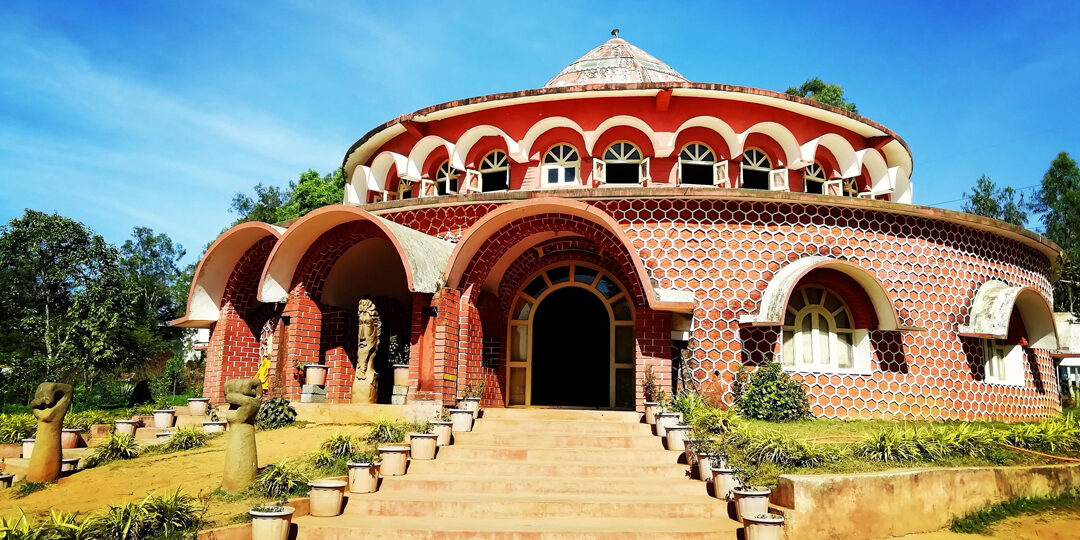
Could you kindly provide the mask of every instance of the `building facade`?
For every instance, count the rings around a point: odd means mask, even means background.
[[[208,249],[195,274],[186,316],[173,324],[211,329],[204,395],[220,402],[225,379],[252,376],[267,363],[271,390],[297,400],[302,385],[299,364],[328,364],[327,402],[349,402],[356,357],[357,303],[367,297],[379,308],[383,336],[410,342],[408,399],[454,403],[467,384],[484,383],[483,406],[567,406],[640,409],[646,370],[669,386],[677,376],[731,403],[728,388],[738,367],[776,361],[807,385],[814,415],[843,418],[1036,419],[1061,412],[1055,359],[1070,354],[1059,343],[1050,294],[1062,252],[1048,240],[1021,228],[978,216],[912,205],[912,158],[905,141],[882,125],[837,108],[765,90],[689,82],[667,65],[616,36],[569,66],[542,88],[449,102],[411,113],[371,130],[347,151],[343,163],[347,181],[342,205],[321,208],[289,224],[245,223],[227,231]],[[381,381],[390,377],[384,350],[377,363]],[[379,400],[390,402],[390,382],[381,382]]]

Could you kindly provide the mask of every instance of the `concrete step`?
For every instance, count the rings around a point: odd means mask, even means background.
[[[476,428],[486,432],[521,432],[544,433],[583,433],[624,435],[651,434],[651,427],[642,423],[583,420],[496,418],[486,417],[477,421]]]
[[[655,497],[659,494],[667,495],[695,495],[707,493],[707,486],[701,482],[680,481],[676,479],[663,477],[610,477],[600,481],[593,478],[554,477],[484,476],[449,474],[409,474],[404,476],[384,478],[379,488],[379,493],[463,493],[561,495],[568,494],[623,495],[633,495]]]
[[[642,420],[642,413],[631,411],[616,411],[581,409],[512,408],[485,408],[482,413],[482,419],[517,420],[560,420],[617,422],[639,424]]]
[[[493,460],[463,461],[445,463],[437,460],[410,460],[407,473],[411,475],[444,474],[471,475],[478,477],[492,476],[543,477],[567,477],[604,479],[614,477],[658,477],[676,479],[686,479],[686,465],[644,463],[615,465],[602,463],[566,463],[557,461],[545,462],[505,462]]]
[[[526,432],[490,432],[483,427],[476,431],[454,433],[454,444],[465,446],[496,446],[518,448],[591,448],[599,450],[613,448],[632,448],[651,449],[664,448],[659,438],[645,433],[638,435],[600,435],[584,433],[576,434],[572,431],[561,434],[550,434]]]
[[[524,495],[461,493],[377,493],[366,496],[351,496],[343,512],[354,515],[429,518],[483,518],[494,516],[504,519],[548,518],[553,519],[612,517],[630,518],[643,515],[661,518],[727,518],[727,504],[704,494],[671,496],[665,493],[660,496],[575,494]]]
[[[547,540],[638,540],[712,539],[735,540],[739,523],[726,519],[666,519],[650,517],[622,518],[606,518],[586,517],[560,520],[540,518],[528,519],[496,519],[443,518],[428,520],[419,520],[409,517],[382,517],[375,519],[360,514],[348,514],[332,518],[302,517],[293,521],[299,526],[296,540],[342,540],[358,538],[381,540],[445,539],[516,540],[542,539]]]
[[[677,464],[680,455],[660,448],[657,440],[657,447],[648,448],[517,448],[502,446],[476,445],[467,444],[455,445],[440,448],[437,458],[440,462],[447,463],[462,461],[490,460],[508,462],[555,461],[568,463],[609,464],[639,464],[643,463],[662,464]]]

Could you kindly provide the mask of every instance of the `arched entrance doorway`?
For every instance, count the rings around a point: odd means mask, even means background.
[[[568,406],[614,408],[634,408],[634,308],[626,289],[614,278],[600,269],[580,263],[562,263],[542,270],[526,280],[512,305],[509,328],[509,374],[507,404],[511,406]]]

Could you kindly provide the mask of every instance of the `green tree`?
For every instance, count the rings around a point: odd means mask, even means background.
[[[825,104],[837,107],[848,111],[852,113],[858,113],[857,108],[855,104],[847,101],[844,96],[844,90],[840,85],[824,83],[821,79],[814,77],[806,81],[799,87],[790,87],[786,90],[786,94],[805,98]]]
[[[1080,221],[1080,169],[1067,152],[1061,152],[1052,162],[1042,180],[1039,192],[1030,208],[1039,216],[1044,229],[1044,235],[1061,247],[1065,254],[1065,261],[1061,278],[1054,286],[1055,310],[1076,312],[1080,304]]]
[[[964,196],[966,200],[962,208],[963,212],[992,218],[1023,227],[1027,219],[1027,213],[1023,210],[1029,206],[1025,201],[1023,196],[1011,187],[999,188],[987,175],[981,175],[977,180],[976,186],[969,192],[965,192]]]
[[[342,202],[345,181],[342,169],[338,168],[330,174],[320,175],[311,169],[300,174],[298,181],[292,182],[284,189],[272,186],[267,187],[260,183],[256,185],[254,197],[240,193],[236,194],[232,200],[231,211],[240,216],[234,224],[252,221],[274,223],[298,218],[317,208]]]
[[[118,251],[79,222],[56,215],[27,210],[23,215],[0,229],[0,363],[9,368],[3,375],[2,387],[10,398],[25,399],[37,383],[47,379],[82,382],[91,387],[102,373],[131,366],[135,359],[124,346],[124,337],[136,326],[129,309],[131,297],[126,285]]]
[[[173,242],[167,234],[155,234],[151,229],[144,227],[135,227],[131,239],[125,241],[120,250],[121,260],[120,264],[125,276],[127,289],[131,294],[132,304],[127,308],[135,322],[134,329],[126,334],[126,344],[133,355],[144,361],[155,355],[170,352],[182,333],[180,329],[168,326],[168,322],[183,310],[175,290],[183,277],[180,261],[186,253],[182,246]]]

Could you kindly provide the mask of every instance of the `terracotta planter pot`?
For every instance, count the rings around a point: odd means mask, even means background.
[[[343,480],[319,479],[308,483],[309,489],[309,514],[316,517],[331,517],[341,515],[343,508],[344,492],[347,486],[347,482]]]
[[[383,446],[385,447],[377,447],[382,461],[380,467],[380,474],[383,476],[397,476],[406,474],[409,446]]]
[[[677,425],[667,426],[665,435],[668,450],[686,453],[684,440],[688,435],[690,430],[690,426]]]
[[[295,510],[294,508],[285,506],[281,511],[262,512],[250,509],[249,514],[252,518],[251,536],[252,540],[288,540],[289,536],[292,516]]]
[[[712,454],[703,452],[695,452],[695,458],[698,475],[698,478],[702,481],[706,481],[711,478],[712,461],[716,454]],[[722,468],[726,467],[726,463],[723,463],[719,466]]]
[[[656,410],[657,402],[645,402],[644,418],[646,423],[650,425],[654,425],[656,421]]]
[[[114,426],[115,424],[115,432],[134,436],[138,421],[134,420],[116,420]]]
[[[32,456],[34,444],[35,439],[31,438],[21,439],[22,449],[22,458],[28,459]]]
[[[66,429],[62,429],[61,440],[61,447],[64,449],[72,449],[78,447],[78,442],[79,444],[81,430],[65,428]]]
[[[431,460],[435,458],[437,443],[437,435],[433,433],[430,434],[410,433],[410,457],[415,460]]]
[[[669,426],[678,425],[680,414],[672,412],[663,412],[656,414],[655,432],[658,437],[666,437],[666,428]]]
[[[209,402],[209,398],[188,398],[189,415],[196,416],[205,416],[207,413]]]
[[[372,493],[377,491],[379,475],[380,465],[369,463],[355,463],[352,462],[348,463],[349,493]]]
[[[452,428],[452,421],[433,421],[431,424],[433,433],[437,436],[436,441],[437,446],[447,446],[451,444]]]
[[[222,433],[226,431],[227,421],[212,421],[210,422],[203,422],[202,424],[203,428],[206,433]]]
[[[748,515],[766,514],[769,513],[769,496],[772,489],[764,488],[748,487],[750,488],[736,488],[732,490],[736,505],[736,513],[739,520],[743,522],[743,516]]]
[[[459,408],[471,411],[474,419],[478,418],[481,398],[473,397],[459,399]]]
[[[305,367],[305,383],[311,385],[324,386],[325,384],[329,367],[322,364],[310,364]]]
[[[731,491],[736,488],[736,483],[733,470],[725,468],[711,468],[714,490],[714,496],[719,499],[725,500],[729,500],[731,496]]]
[[[175,416],[175,410],[172,409],[153,410],[153,427],[158,428],[169,428],[173,427]]]
[[[450,409],[450,411],[452,422],[452,432],[468,432],[472,430],[474,418],[471,411],[464,409]]]
[[[0,489],[7,489],[12,487],[14,479],[14,474],[0,474]]]
[[[750,514],[743,516],[744,527],[746,534],[746,540],[782,540],[784,536],[783,528],[785,520],[784,516],[778,514],[767,513],[763,514]]]
[[[393,368],[394,386],[403,387],[409,386],[409,364],[396,364],[392,366]]]
[[[76,471],[78,467],[78,464],[81,458],[62,458],[60,471],[65,472]]]

